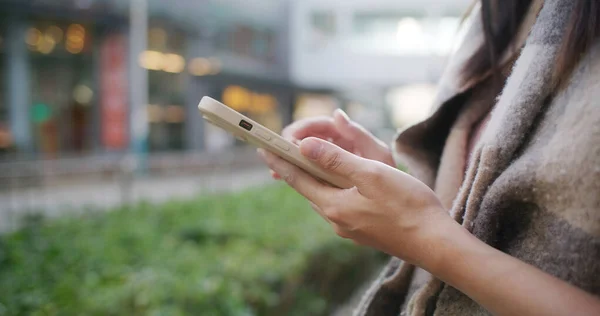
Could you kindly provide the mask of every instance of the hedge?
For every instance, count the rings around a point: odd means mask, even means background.
[[[323,220],[313,212],[299,195],[284,186],[275,185],[234,194],[223,194],[200,197],[190,201],[173,201],[159,205],[144,203],[107,212],[89,211],[50,220],[31,216],[20,230],[0,237],[0,315],[253,315],[328,315],[362,283],[382,261],[382,255],[337,237]]]

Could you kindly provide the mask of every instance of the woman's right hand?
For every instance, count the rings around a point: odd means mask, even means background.
[[[332,117],[324,116],[299,120],[286,127],[282,132],[282,136],[289,141],[297,144],[306,137],[315,137],[326,140],[333,143],[347,151],[364,158],[379,161],[391,166],[396,167],[390,150],[388,146],[369,132],[365,128],[353,121],[340,109],[334,112]],[[271,171],[272,176],[276,179],[281,178],[275,172]]]

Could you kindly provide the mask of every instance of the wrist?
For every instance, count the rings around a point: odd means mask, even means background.
[[[427,225],[426,236],[424,240],[423,246],[415,264],[433,274],[440,277],[445,274],[449,268],[449,262],[454,261],[460,254],[456,250],[467,246],[465,242],[471,234],[451,217],[445,212],[439,212],[435,216],[439,218],[433,222],[436,224]]]
[[[447,223],[434,232],[434,237],[431,238],[434,250],[429,258],[423,261],[422,267],[433,275],[445,282],[456,287],[470,278],[471,270],[473,267],[473,262],[480,260],[489,260],[494,257],[494,249],[488,246],[477,238],[464,227],[452,219],[452,223]]]

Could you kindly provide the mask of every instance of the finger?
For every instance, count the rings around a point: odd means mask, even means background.
[[[321,207],[328,204],[330,200],[335,199],[336,193],[341,190],[334,188],[319,181],[294,165],[263,149],[259,149],[259,154],[261,157],[273,171],[280,175],[281,179],[310,201],[320,206]]]
[[[312,136],[321,135],[326,138],[331,137],[331,138],[340,137],[340,135],[333,123],[333,118],[329,117],[316,117],[314,118],[304,119],[293,123],[287,127],[282,132],[282,137],[290,141],[297,140],[301,140],[307,137]]]
[[[331,139],[331,142],[340,147],[350,152],[354,152],[355,150],[355,140],[348,138],[345,136],[341,136],[336,138],[335,137]]]
[[[352,235],[350,231],[345,228],[341,226],[336,224],[332,224],[334,231],[339,237],[346,239],[352,239]]]
[[[320,215],[323,219],[329,223],[331,223],[331,222],[324,213],[320,207],[316,204],[310,201],[309,202],[313,210]]]
[[[322,134],[314,133],[316,134],[310,135],[310,137],[314,137],[322,139],[331,142],[344,149],[348,151],[352,152],[354,147],[354,140],[346,138],[345,136],[341,135],[334,135],[332,138],[331,135]],[[301,140],[295,138],[292,142],[298,146],[300,145]]]
[[[339,109],[334,114],[334,123],[342,135],[344,135],[353,141],[354,146],[352,152],[364,157],[371,159],[382,161],[391,166],[395,166],[393,160],[389,160],[391,156],[388,146],[359,124],[350,120],[346,113]]]
[[[360,180],[358,176],[368,162],[368,161],[348,152],[333,144],[314,137],[310,137],[303,140],[300,145],[300,152],[309,159],[328,172],[344,177],[354,183]]]
[[[334,113],[333,118],[334,125],[341,135],[344,135],[346,138],[354,140],[354,144],[371,144],[374,137],[370,132],[360,125],[352,121],[344,111],[338,108]]]

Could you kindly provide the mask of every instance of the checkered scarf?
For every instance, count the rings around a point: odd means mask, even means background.
[[[573,9],[573,3],[569,0],[546,0],[540,12],[492,113],[492,118],[474,152],[465,178],[451,211],[451,215],[461,224],[483,241],[490,243],[494,232],[474,228],[474,220],[480,211],[482,201],[487,189],[502,171],[506,169],[533,124],[534,120],[542,110],[546,100],[551,93],[553,69],[564,31]],[[411,298],[405,298],[415,268],[393,257],[364,296],[355,312],[355,316],[374,316],[421,315],[432,314],[435,309],[437,297],[443,287],[443,282],[433,277]],[[483,39],[481,22],[478,10],[474,10],[470,17],[471,23],[466,34],[465,41],[455,53],[441,80],[434,114],[456,95],[471,87],[459,86],[459,75],[464,63],[481,44]],[[440,157],[428,157],[411,150],[411,138],[415,129],[429,128],[426,121],[407,129],[399,135],[395,146],[396,158],[408,167],[412,174],[430,186],[434,181],[436,167]],[[406,312],[400,310],[405,299],[410,299]],[[465,304],[477,304],[464,297]]]

